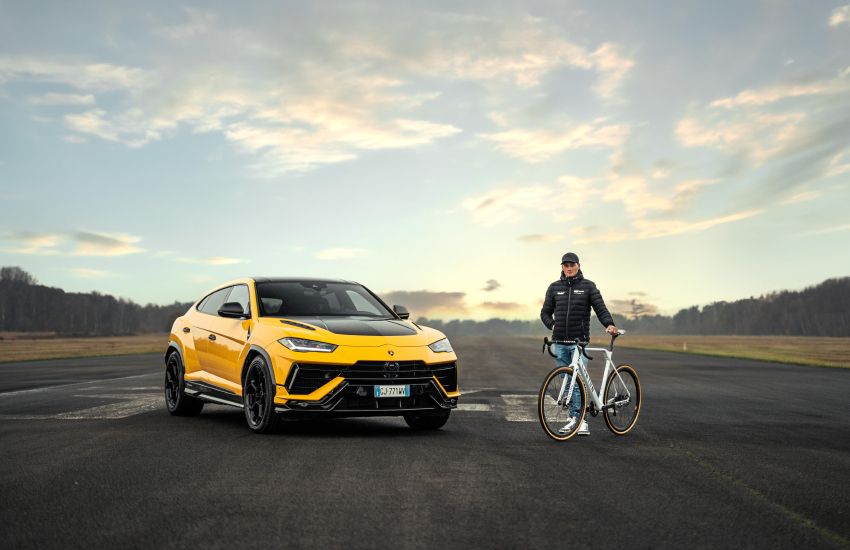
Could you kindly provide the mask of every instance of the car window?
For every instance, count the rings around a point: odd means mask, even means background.
[[[364,298],[364,296],[352,290],[347,290],[346,294],[350,300],[355,310],[359,312],[364,312],[377,315],[380,315],[380,311]]]
[[[218,311],[225,302],[228,295],[233,287],[228,287],[215,292],[207,297],[202,303],[199,309],[201,312],[213,315],[218,315]]]
[[[256,289],[261,310],[260,315],[285,317],[290,316],[348,316],[393,317],[392,313],[385,308],[370,292],[360,285],[351,283],[316,281],[286,281],[258,283]]]
[[[227,302],[237,302],[242,306],[244,314],[250,314],[249,297],[249,291],[247,285],[235,285],[227,298]]]

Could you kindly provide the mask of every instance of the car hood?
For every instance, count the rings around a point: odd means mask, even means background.
[[[409,321],[392,319],[370,319],[359,317],[314,316],[312,317],[290,317],[286,318],[260,317],[259,322],[270,327],[274,327],[289,336],[323,341],[348,346],[378,346],[389,345],[402,347],[425,346],[445,337],[440,331],[417,325]]]
[[[341,317],[297,317],[290,320],[326,329],[335,334],[361,336],[409,336],[417,334],[416,329],[401,321],[390,319],[372,319]]]

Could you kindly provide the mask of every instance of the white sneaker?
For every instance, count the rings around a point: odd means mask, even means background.
[[[578,431],[578,435],[590,435],[590,433],[588,425],[586,421],[582,421],[582,423]]]
[[[576,418],[570,418],[564,426],[558,431],[558,435],[566,435],[570,433],[573,429],[576,422]]]

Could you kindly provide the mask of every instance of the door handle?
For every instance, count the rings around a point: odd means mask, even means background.
[[[190,332],[190,328],[189,327],[185,327],[181,330],[185,333],[189,333]]]
[[[208,337],[209,340],[214,341],[216,340],[216,336],[214,334],[210,334]]]

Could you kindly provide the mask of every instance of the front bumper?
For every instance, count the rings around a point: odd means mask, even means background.
[[[277,412],[305,412],[332,413],[351,416],[396,415],[418,412],[423,413],[455,409],[459,397],[456,362],[426,365],[423,361],[387,362],[361,361],[353,365],[294,364],[284,384],[278,385],[275,403]],[[374,390],[376,385],[410,385],[410,397],[374,398]]]

